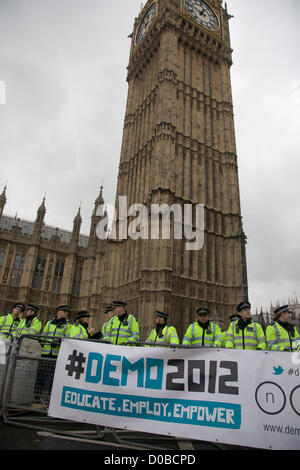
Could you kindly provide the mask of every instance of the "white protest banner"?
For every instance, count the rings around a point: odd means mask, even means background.
[[[48,415],[80,422],[87,422],[98,425],[171,436],[259,448],[274,449],[300,449],[300,385],[299,381],[300,365],[292,353],[269,352],[206,348],[198,349],[176,349],[157,347],[139,347],[117,346],[79,340],[63,339],[56,368]]]

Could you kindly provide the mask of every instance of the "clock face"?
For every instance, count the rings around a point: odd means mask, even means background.
[[[136,45],[138,45],[143,39],[150,28],[154,20],[156,14],[157,8],[157,3],[155,2],[150,5],[150,6],[144,16],[138,28],[138,29],[135,40]]]
[[[185,0],[185,5],[187,10],[194,20],[202,26],[212,31],[217,31],[219,28],[219,22],[218,18],[212,9],[202,0]]]

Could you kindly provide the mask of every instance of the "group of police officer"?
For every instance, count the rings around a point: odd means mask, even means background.
[[[57,307],[54,318],[48,322],[42,330],[42,321],[37,317],[39,308],[29,303],[26,309],[23,303],[15,304],[11,313],[0,317],[0,335],[17,339],[23,335],[40,335],[44,338],[51,338],[52,340],[43,342],[42,356],[54,358],[58,355],[61,338],[100,339],[104,342],[117,345],[138,343],[140,336],[138,322],[134,315],[127,313],[125,301],[114,301],[106,309],[107,320],[103,325],[101,331],[97,332],[89,326],[90,313],[82,310],[78,312],[73,323],[68,320],[69,307],[65,305]],[[216,322],[210,320],[209,308],[201,307],[197,309],[197,320],[189,325],[183,338],[182,345],[190,347],[194,346],[254,350],[291,351],[300,350],[300,337],[296,327],[291,322],[291,311],[287,305],[279,307],[274,311],[274,320],[264,331],[260,323],[252,320],[251,313],[251,304],[247,301],[243,301],[237,307],[237,314],[230,316],[230,324],[228,330],[223,332]],[[180,341],[175,327],[168,324],[168,314],[160,311],[155,311],[155,325],[145,342],[148,347],[162,344],[179,345]],[[19,318],[24,312],[24,319]]]
[[[43,397],[50,396],[56,361],[59,351],[62,338],[97,339],[115,345],[135,344],[139,342],[140,336],[138,322],[134,315],[127,313],[125,301],[114,301],[105,310],[107,320],[98,332],[89,326],[89,320],[91,316],[88,311],[81,310],[77,314],[73,324],[68,319],[69,308],[65,304],[56,308],[54,318],[48,321],[42,330],[42,321],[38,317],[39,308],[31,304],[26,307],[22,302],[14,305],[11,313],[0,317],[0,337],[18,340],[22,336],[39,336],[42,349],[41,354],[42,359],[38,364],[34,389],[35,406],[45,406]],[[237,305],[237,313],[231,316],[229,328],[222,332],[220,326],[215,322],[210,320],[210,312],[205,306],[197,309],[197,320],[188,326],[182,341],[182,345],[186,347],[200,347],[227,348],[251,350],[293,351],[300,350],[300,337],[296,327],[291,322],[291,310],[285,305],[277,308],[274,312],[274,321],[267,327],[265,332],[259,323],[251,319],[251,305],[247,300]],[[145,346],[175,346],[181,344],[175,326],[168,325],[168,314],[160,311],[155,311],[155,324],[145,342]]]
[[[296,327],[291,322],[291,311],[287,305],[279,307],[274,311],[274,320],[264,331],[260,323],[252,320],[251,311],[251,304],[247,301],[242,301],[237,307],[237,313],[231,316],[229,328],[222,332],[220,326],[215,322],[211,321],[209,309],[202,307],[197,309],[198,320],[189,325],[182,341],[182,345],[187,346],[225,348],[253,350],[292,351],[300,349],[300,337]],[[111,316],[104,325],[102,331],[102,339],[113,344],[119,344],[139,341],[139,329],[137,321],[134,316],[127,313],[125,301],[114,301],[112,305],[107,307],[106,312]],[[155,311],[155,326],[146,340],[146,344],[153,345],[165,344],[176,345],[181,344],[175,327],[168,324],[168,314],[160,311]]]

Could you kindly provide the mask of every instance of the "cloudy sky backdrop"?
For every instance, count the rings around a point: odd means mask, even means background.
[[[34,221],[37,209],[46,193],[46,224],[71,230],[74,218],[81,203],[83,221],[82,232],[88,234],[92,209],[102,183],[104,187],[104,197],[109,204],[114,204],[127,92],[126,74],[133,23],[141,8],[141,0],[0,0],[0,81],[6,85],[6,104],[0,104],[0,193],[7,181],[7,203],[5,213]],[[250,299],[254,308],[268,308],[271,302],[285,302],[297,294],[300,301],[300,189],[300,62],[299,55],[300,33],[300,0],[227,0],[228,10],[234,16],[231,20],[231,36],[233,50],[232,81],[239,166],[240,188],[245,231],[248,237],[247,254]]]

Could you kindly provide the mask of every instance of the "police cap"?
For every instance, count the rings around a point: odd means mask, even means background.
[[[169,318],[168,317],[168,314],[157,310],[155,312],[155,316],[157,317],[161,317],[165,319]]]
[[[32,304],[28,304],[27,306],[27,310],[31,310],[36,312],[36,314],[39,310],[39,307],[36,306]]]
[[[244,309],[247,308],[251,308],[251,306],[250,302],[246,301],[242,301],[244,302],[239,303],[237,307],[237,311],[240,312]]]
[[[82,310],[78,312],[75,317],[75,320],[77,320],[81,318],[87,317],[91,317],[91,315],[87,312],[89,311]]]
[[[210,313],[208,308],[198,308],[197,310],[197,314],[203,316],[209,316],[209,312]]]
[[[282,314],[280,313],[283,313],[290,310],[288,305],[284,305],[284,306],[277,307],[274,311],[274,317],[277,318]]]
[[[114,308],[110,305],[105,308],[105,313],[104,311],[105,314],[110,312],[114,310]]]
[[[25,305],[22,303],[17,303],[13,306],[13,310],[15,308],[20,308],[23,313],[25,309]]]
[[[63,306],[58,306],[56,309],[56,311],[63,311],[68,312],[69,310],[68,306],[66,305],[61,305]]]
[[[112,307],[114,308],[120,306],[125,307],[127,304],[123,301],[118,300],[114,300],[112,303]]]

